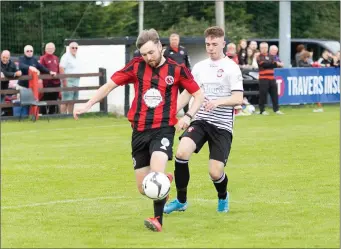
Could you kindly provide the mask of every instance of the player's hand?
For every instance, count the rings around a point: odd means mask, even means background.
[[[219,101],[217,100],[211,100],[204,103],[204,105],[205,111],[209,111],[214,110],[218,105],[219,107]]]
[[[75,120],[78,120],[78,115],[88,112],[91,107],[91,105],[87,103],[81,105],[77,108],[74,108],[73,115]]]
[[[189,117],[187,116],[183,116],[178,122],[176,126],[176,130],[178,133],[178,131],[187,129],[190,124],[191,121]]]
[[[50,75],[52,76],[56,76],[56,72],[50,71]]]

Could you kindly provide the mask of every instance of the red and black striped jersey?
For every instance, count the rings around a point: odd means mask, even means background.
[[[259,79],[264,79],[273,80],[274,78],[274,68],[278,67],[273,56],[266,53],[267,54],[260,54],[258,58],[257,57],[257,61],[259,68]]]
[[[174,61],[168,58],[162,66],[155,68],[152,67],[147,64],[142,57],[138,58],[134,58],[122,69],[114,73],[110,79],[118,85],[124,85],[130,83],[134,83],[135,96],[128,114],[128,119],[131,123],[133,128],[139,131],[156,128],[174,126],[177,122],[176,114],[177,106],[178,89],[180,85],[190,93],[194,93],[200,89],[198,85],[195,81],[190,71],[184,66],[179,65]]]

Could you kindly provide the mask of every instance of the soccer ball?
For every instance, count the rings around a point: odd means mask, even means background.
[[[142,187],[145,194],[145,195],[151,199],[156,200],[161,200],[167,197],[168,194],[170,190],[170,183],[169,179],[164,173],[158,172],[150,172],[144,179],[142,183]]]

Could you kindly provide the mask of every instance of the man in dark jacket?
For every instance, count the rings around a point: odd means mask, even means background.
[[[23,73],[19,70],[17,68],[15,64],[15,63],[10,60],[10,53],[8,50],[4,50],[1,54],[1,76],[3,76],[7,78],[11,78],[20,77],[22,74]],[[9,81],[1,81],[1,90],[7,90],[9,87]],[[1,94],[1,102],[3,102],[5,95],[6,94]]]
[[[19,68],[22,72],[22,75],[28,75],[30,70],[36,71],[36,72],[40,73],[40,72],[52,75],[52,76],[56,75],[56,72],[51,71],[39,63],[37,59],[33,56],[33,47],[30,45],[26,45],[24,48],[24,56],[19,57]],[[19,80],[18,83],[19,86],[28,88],[29,86],[29,81],[27,80]]]
[[[190,71],[191,69],[190,62],[188,53],[186,48],[182,46],[179,45],[180,41],[180,36],[176,33],[172,33],[169,38],[170,46],[167,46],[164,51],[164,56],[169,58],[181,65],[185,65]],[[184,113],[187,113],[188,109],[188,105],[187,104],[184,108]],[[179,87],[180,93],[184,90],[182,87]]]
[[[271,97],[273,107],[273,111],[277,114],[284,114],[279,110],[278,97],[278,89],[276,81],[274,77],[274,68],[283,67],[283,63],[276,61],[272,54],[268,54],[268,45],[265,41],[260,44],[260,51],[261,53],[258,58],[257,61],[259,69],[259,104],[260,114],[265,115],[269,115],[269,113],[265,111],[265,105],[268,91]]]

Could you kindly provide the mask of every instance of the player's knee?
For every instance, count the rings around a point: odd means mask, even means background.
[[[187,149],[183,149],[179,148],[176,153],[176,158],[185,160],[189,160],[191,153],[191,152],[185,150]]]
[[[138,189],[139,192],[143,195],[145,195],[144,190],[143,192],[142,184],[139,184]]]
[[[220,171],[216,170],[210,170],[209,173],[210,177],[213,181],[216,180],[220,179],[222,174],[224,174]]]

